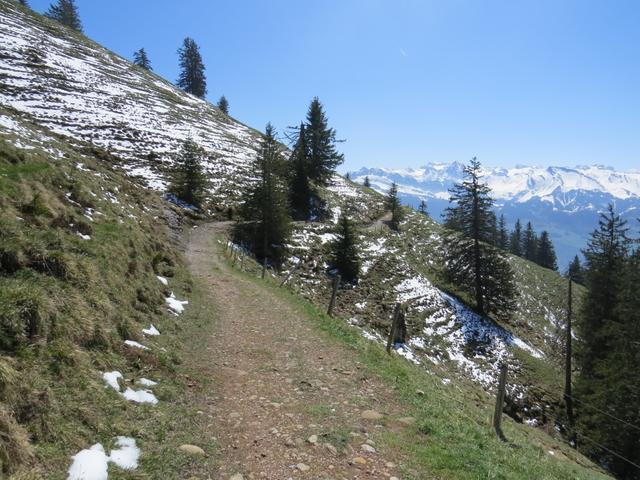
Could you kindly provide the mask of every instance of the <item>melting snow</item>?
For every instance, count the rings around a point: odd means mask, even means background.
[[[178,314],[182,313],[184,310],[184,305],[188,305],[188,301],[183,301],[177,300],[173,292],[172,292],[170,296],[166,298],[166,302],[171,310]]]
[[[134,390],[128,387],[123,394],[124,398],[130,401],[137,403],[148,403],[154,405],[158,403],[158,400],[155,395],[151,391],[146,389],[142,390]]]
[[[157,278],[163,285],[168,286],[168,279],[165,277],[161,276],[157,276]]]
[[[160,333],[152,323],[148,329],[142,329],[143,334],[147,335],[148,336],[156,336],[160,335]]]
[[[84,449],[72,457],[73,462],[69,469],[67,480],[108,480],[108,463],[112,462],[120,468],[126,470],[132,470],[138,468],[138,460],[141,454],[140,450],[136,445],[135,439],[128,437],[118,436],[116,440],[117,449],[113,449],[110,456],[106,455],[104,448],[100,443],[95,444],[88,449]]]
[[[124,343],[128,346],[144,350],[148,350],[149,348],[135,341],[131,340],[125,340]]]

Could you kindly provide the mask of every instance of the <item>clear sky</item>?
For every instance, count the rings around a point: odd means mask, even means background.
[[[296,0],[77,0],[86,35],[127,58],[139,47],[145,47],[157,73],[174,82],[178,74],[176,51],[186,35],[199,43],[207,70],[208,98],[215,103],[222,93],[229,99],[232,116],[261,130],[269,120],[280,130],[300,122],[313,95],[321,99],[342,143],[346,159],[343,170],[366,166],[415,167],[431,161],[465,161],[474,156],[491,166],[605,164],[621,169],[640,168],[640,1],[634,0],[473,0]],[[33,9],[43,12],[53,0],[29,0]]]

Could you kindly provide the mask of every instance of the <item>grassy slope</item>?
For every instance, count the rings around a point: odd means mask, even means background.
[[[104,166],[104,153],[84,144],[72,145],[10,111],[0,109],[0,257],[0,437],[0,476],[12,474],[17,478],[65,479],[71,455],[100,441],[108,451],[117,435],[134,436],[143,452],[142,463],[158,469],[170,461],[177,465],[189,461],[178,454],[162,455],[162,449],[176,447],[168,440],[179,437],[179,431],[188,432],[193,417],[173,402],[185,388],[186,379],[174,375],[181,362],[176,352],[186,334],[181,325],[182,319],[167,313],[164,298],[170,291],[157,280],[156,273],[170,277],[170,289],[180,298],[193,294],[177,250],[168,234],[165,217],[181,218],[154,194],[146,191]],[[122,372],[127,382],[144,376],[160,382],[153,389],[161,403],[154,407],[129,403],[105,386],[100,374],[114,369]],[[148,352],[125,347],[123,339],[137,340],[151,348]],[[152,323],[163,333],[159,337],[145,338],[141,331]],[[194,319],[189,329],[196,329],[209,319]],[[112,468],[113,478],[131,477]],[[84,241],[78,233],[92,237]]]
[[[415,419],[415,424],[406,430],[384,429],[384,447],[398,452],[407,461],[404,478],[417,480],[430,478],[455,479],[590,479],[609,478],[588,460],[571,448],[542,431],[521,425],[505,417],[504,430],[509,442],[505,443],[498,440],[491,428],[493,402],[478,385],[471,382],[453,382],[446,385],[440,380],[449,373],[445,367],[434,366],[427,371],[395,355],[389,357],[380,345],[363,339],[359,331],[347,325],[342,318],[331,318],[324,314],[324,310],[302,298],[291,289],[278,288],[279,280],[270,276],[265,283],[258,280],[260,266],[245,258],[243,275],[271,289],[283,298],[295,305],[314,326],[351,350],[356,358],[366,366],[368,373],[377,376],[394,388],[401,403]],[[239,270],[240,263],[236,262],[235,267]]]

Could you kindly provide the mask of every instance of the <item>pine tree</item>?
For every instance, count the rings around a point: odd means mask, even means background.
[[[521,247],[522,255],[528,260],[535,262],[537,258],[537,249],[538,241],[537,236],[532,226],[531,222],[527,222],[524,234],[522,238],[522,245]]]
[[[19,3],[24,6],[27,7],[29,7],[29,5],[27,1],[28,0],[19,0]]]
[[[509,234],[507,230],[505,216],[501,215],[499,220],[498,227],[498,243],[497,245],[501,250],[506,251],[509,249]]]
[[[204,199],[205,190],[207,185],[206,177],[202,166],[202,162],[205,156],[205,152],[192,140],[188,138],[183,144],[177,160],[171,183],[168,191],[179,199],[195,207],[200,208]]]
[[[254,227],[250,235],[256,255],[264,260],[269,259],[280,262],[284,249],[282,247],[291,234],[291,221],[287,196],[287,185],[285,179],[285,166],[281,144],[277,141],[275,129],[269,122],[265,130],[255,164],[255,175],[259,180],[247,191],[242,209],[242,216],[247,220],[253,223]]]
[[[307,145],[309,149],[309,159],[308,172],[310,180],[321,186],[326,186],[334,173],[337,166],[343,162],[344,158],[343,154],[338,153],[336,149],[336,134],[334,129],[328,127],[328,122],[322,105],[316,96],[312,101],[307,112],[306,125]]]
[[[426,200],[422,199],[419,205],[418,210],[420,213],[426,216],[428,215],[427,208]]]
[[[229,113],[229,104],[225,96],[223,95],[222,95],[219,100],[217,104],[217,107],[226,115],[230,114]]]
[[[51,4],[48,11],[45,14],[47,17],[57,21],[62,24],[79,32],[82,32],[82,27],[77,6],[74,0],[58,0],[57,4]]]
[[[290,164],[291,162],[292,176],[289,188],[289,195],[292,214],[293,218],[306,221],[310,219],[311,213],[311,201],[313,194],[313,190],[310,184],[308,173],[308,164],[309,150],[306,141],[307,139],[305,125],[301,123],[291,157]]]
[[[359,273],[360,267],[358,251],[356,240],[356,232],[351,220],[344,212],[340,217],[337,226],[337,239],[332,243],[333,259],[333,264],[338,270],[343,280],[350,282],[357,280]]]
[[[146,70],[150,71],[152,70],[151,63],[146,52],[144,48],[142,48],[135,52],[134,51],[134,55],[133,63],[138,66]]]
[[[595,365],[605,356],[611,327],[620,321],[616,314],[622,283],[624,262],[629,248],[626,223],[620,216],[616,214],[613,206],[609,205],[607,212],[601,214],[598,227],[592,234],[584,253],[586,260],[586,286],[589,290],[589,294],[583,303],[583,310],[579,330],[581,334],[583,347],[580,354],[582,378],[589,379],[595,375]]]
[[[640,441],[640,432],[629,425],[640,425],[640,413],[638,406],[640,399],[640,376],[637,371],[640,358],[640,304],[636,290],[640,275],[638,252],[629,255],[630,245],[626,224],[610,205],[606,213],[601,214],[598,227],[592,234],[584,254],[586,259],[586,285],[588,292],[584,299],[577,327],[579,341],[577,355],[580,369],[576,384],[575,395],[581,401],[577,404],[579,441],[582,434],[633,461],[640,462],[640,452],[637,447]],[[617,474],[618,478],[633,478],[638,472],[630,465],[596,445],[585,441],[584,449],[598,458]],[[622,419],[625,423],[613,420],[607,414]]]
[[[566,277],[571,279],[575,282],[579,284],[584,285],[584,272],[578,255],[575,255],[574,259],[570,263],[565,274]]]
[[[474,157],[464,169],[464,180],[451,189],[450,206],[445,212],[445,224],[454,225],[457,231],[448,235],[446,242],[446,271],[449,281],[473,294],[478,313],[483,314],[495,313],[500,316],[507,316],[514,308],[515,289],[513,281],[513,274],[509,264],[489,242],[493,235],[491,222],[493,201],[490,196],[490,189],[480,178],[481,169],[480,162]]]
[[[363,186],[369,188],[371,187],[370,181],[368,176],[365,176],[365,178],[363,182]]]
[[[514,229],[512,232],[510,237],[509,250],[513,255],[519,256],[523,256],[522,247],[522,231],[520,219],[517,219]]]
[[[556,271],[558,269],[555,249],[550,238],[548,231],[544,230],[539,237],[536,253],[536,263],[543,267]]]
[[[180,68],[181,70],[177,83],[178,87],[184,91],[200,98],[204,98],[207,91],[206,84],[205,67],[200,52],[199,47],[193,39],[188,37],[183,40],[183,45],[178,51]]]
[[[397,184],[393,181],[386,198],[386,209],[391,212],[392,217],[389,225],[391,229],[395,231],[399,231],[400,225],[404,217],[401,204],[399,199],[398,194]]]

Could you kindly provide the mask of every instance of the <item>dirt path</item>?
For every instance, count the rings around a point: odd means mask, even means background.
[[[352,354],[313,328],[303,314],[272,291],[234,273],[217,252],[212,238],[220,226],[208,223],[191,231],[187,252],[190,269],[195,278],[213,298],[219,318],[209,339],[207,350],[210,356],[207,374],[212,376],[215,390],[201,412],[211,417],[211,428],[219,444],[219,456],[212,465],[211,479],[260,479],[381,479],[400,478],[392,452],[382,452],[375,438],[388,429],[401,428],[407,421],[392,400],[393,395],[388,387],[362,373]]]
[[[385,212],[381,217],[376,220],[366,227],[367,230],[372,231],[377,231],[383,229],[383,227],[388,225],[392,218],[392,212]]]

